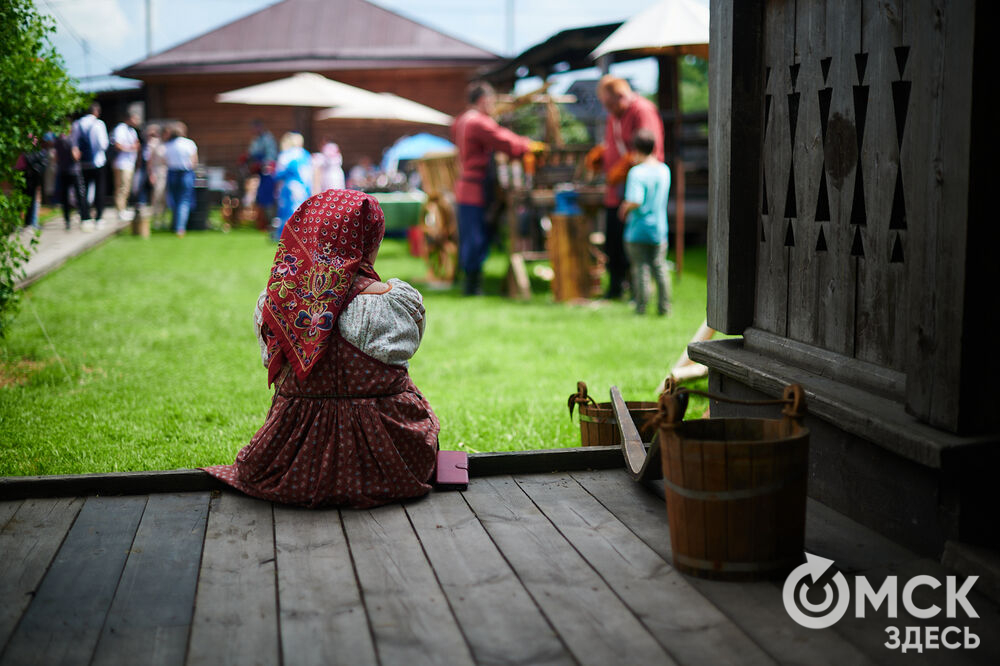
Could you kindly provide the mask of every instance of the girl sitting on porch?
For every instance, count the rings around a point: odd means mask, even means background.
[[[267,286],[258,301],[254,319],[269,383],[276,386],[271,408],[263,426],[238,454],[235,463],[204,468],[207,472],[249,495],[277,502],[314,507],[334,505],[365,508],[427,494],[435,463],[440,425],[432,409],[409,378],[406,365],[420,343],[424,326],[424,310],[419,292],[398,278],[382,283],[373,266],[384,232],[384,216],[374,197],[352,190],[329,190],[308,199],[285,224]]]

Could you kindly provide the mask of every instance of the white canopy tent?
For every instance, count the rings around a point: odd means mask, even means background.
[[[709,35],[709,6],[696,0],[661,0],[627,20],[601,43],[590,55],[595,59],[614,53],[626,52],[635,54],[642,53],[651,55],[668,53],[696,55],[707,58]]]
[[[411,100],[389,93],[375,93],[370,96],[358,101],[335,106],[317,113],[317,120],[334,119],[380,119],[449,126],[453,120],[452,116]]]
[[[378,94],[367,90],[332,80],[315,73],[297,73],[289,77],[217,94],[216,101],[222,103],[234,103],[254,105],[281,105],[307,107],[328,107],[352,104],[371,103],[373,99],[378,99]]]

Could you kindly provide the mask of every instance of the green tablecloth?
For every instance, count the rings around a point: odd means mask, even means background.
[[[417,191],[415,192],[399,192],[371,193],[378,201],[385,215],[387,232],[399,232],[404,234],[409,228],[418,224],[420,211],[427,198],[425,193]]]

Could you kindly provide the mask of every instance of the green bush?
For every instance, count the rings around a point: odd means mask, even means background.
[[[5,336],[18,296],[14,287],[32,246],[24,247],[17,232],[28,200],[23,191],[23,174],[14,168],[19,154],[33,150],[33,137],[41,137],[47,132],[64,129],[67,115],[81,106],[85,101],[65,71],[62,60],[49,41],[49,36],[54,30],[51,20],[38,14],[31,0],[3,0],[0,4],[0,99],[0,337]]]

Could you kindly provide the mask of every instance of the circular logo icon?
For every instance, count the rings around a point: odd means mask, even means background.
[[[834,583],[824,582],[822,589],[824,596],[820,603],[812,603],[807,596],[810,589],[816,586],[833,561],[806,553],[807,562],[799,566],[790,573],[783,586],[783,600],[786,611],[793,620],[804,627],[812,629],[823,629],[831,626],[841,619],[847,611],[850,601],[849,585],[842,573],[838,572],[829,578]]]

